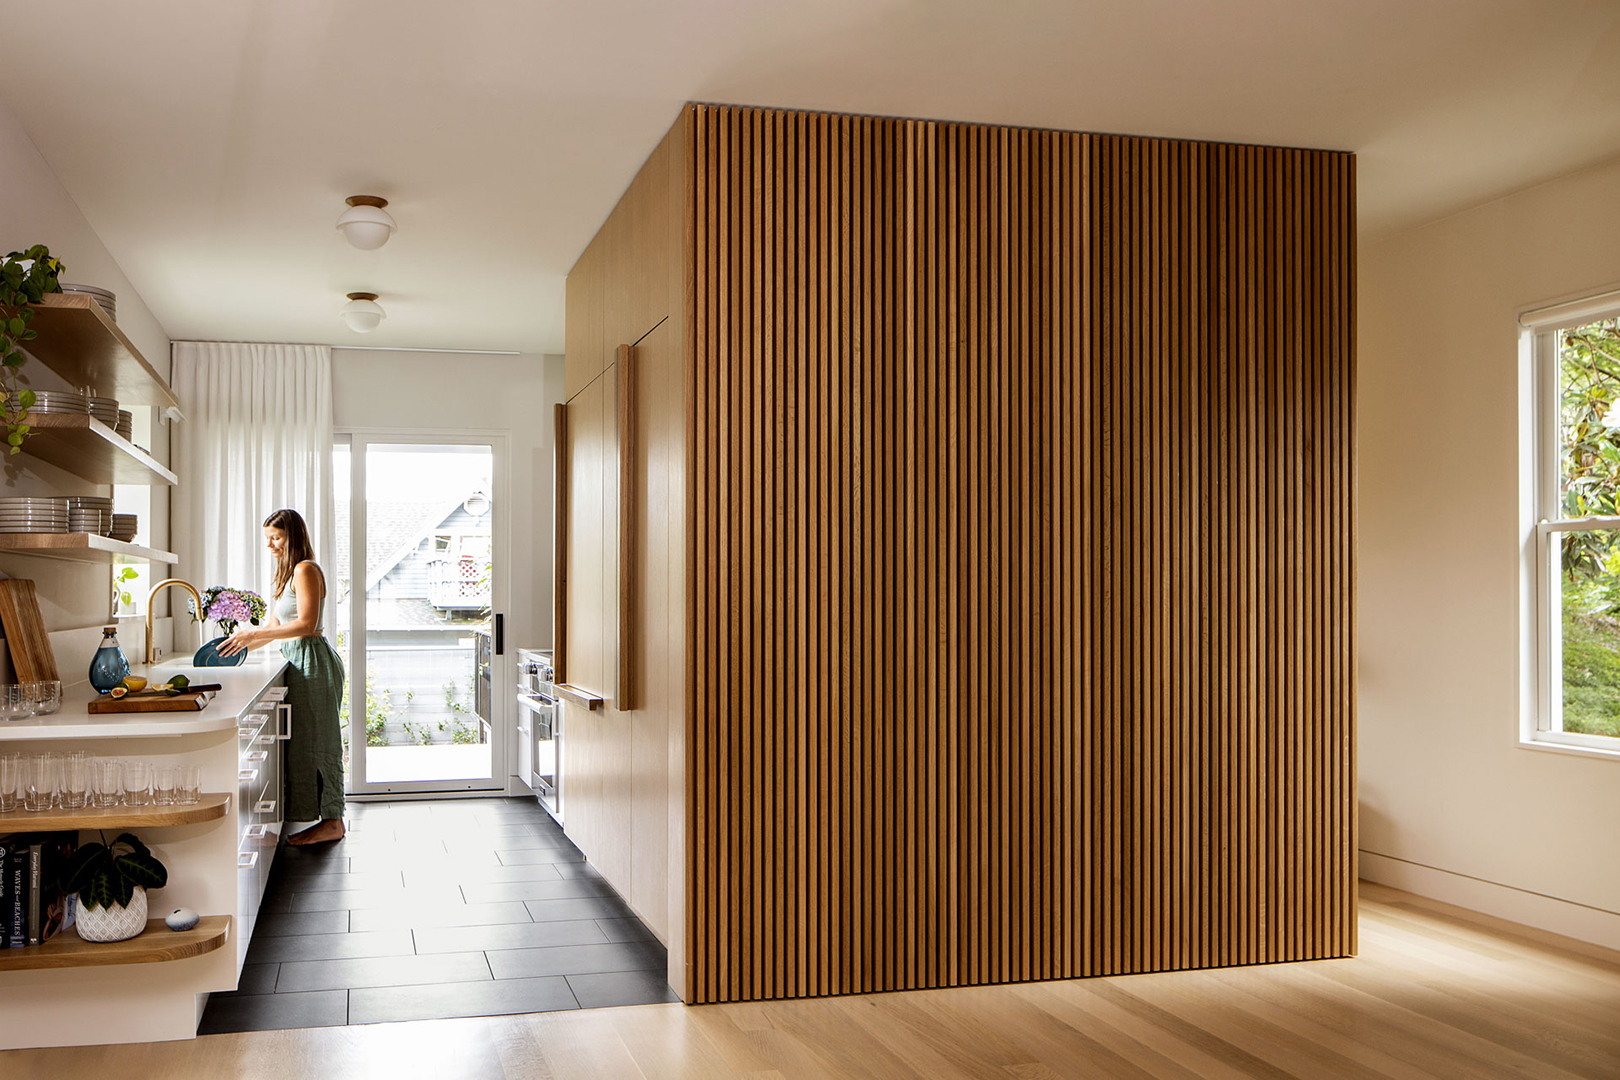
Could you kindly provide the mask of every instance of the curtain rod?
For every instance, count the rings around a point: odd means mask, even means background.
[[[171,344],[188,343],[231,344],[268,344],[316,347],[360,351],[411,351],[466,355],[502,355],[517,356],[526,354],[519,350],[477,350],[463,349],[393,346],[384,346],[332,345],[325,343],[285,342],[202,341],[195,339],[171,339]],[[554,354],[535,353],[531,355],[552,355]]]

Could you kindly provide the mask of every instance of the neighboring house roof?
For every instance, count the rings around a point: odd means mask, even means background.
[[[408,598],[368,598],[366,602],[366,625],[368,632],[379,632],[403,630],[460,630],[455,626],[447,623],[445,613],[424,599]],[[471,633],[469,628],[460,632]]]
[[[416,550],[424,539],[433,533],[471,496],[484,490],[476,486],[452,498],[428,502],[384,502],[370,501],[366,502],[367,554],[366,581],[362,592],[368,592],[391,570]],[[336,548],[337,566],[349,566],[351,533],[348,506],[339,500],[336,515],[337,539]]]

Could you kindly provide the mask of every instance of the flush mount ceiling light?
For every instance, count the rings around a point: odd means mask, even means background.
[[[363,250],[375,250],[386,243],[397,226],[393,218],[385,211],[388,201],[380,197],[367,195],[354,195],[345,200],[350,208],[341,215],[336,224],[352,247]]]
[[[383,308],[376,302],[378,294],[366,292],[353,292],[346,295],[349,301],[341,310],[341,315],[351,330],[358,333],[368,333],[376,329],[386,314]]]

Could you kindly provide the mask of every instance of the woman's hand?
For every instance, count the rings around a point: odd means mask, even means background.
[[[249,650],[262,643],[260,635],[256,630],[238,630],[229,636],[217,649],[218,654],[223,657],[229,657]]]

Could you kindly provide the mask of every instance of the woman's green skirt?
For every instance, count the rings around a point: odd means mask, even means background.
[[[292,823],[343,817],[345,807],[340,710],[345,680],[342,660],[323,635],[281,641],[281,652],[290,665],[286,675],[291,716],[291,736],[285,748],[285,820]]]

